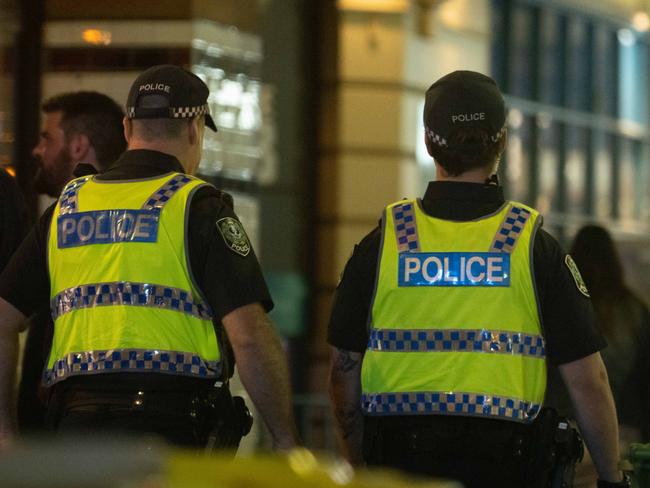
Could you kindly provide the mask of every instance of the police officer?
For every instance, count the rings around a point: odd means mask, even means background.
[[[124,130],[129,149],[108,170],[98,176],[77,178],[66,185],[57,203],[49,209],[15,255],[0,281],[0,443],[10,444],[13,436],[12,391],[16,349],[15,338],[23,318],[44,303],[49,305],[54,322],[54,337],[43,380],[55,390],[49,409],[54,429],[59,433],[100,432],[155,433],[180,446],[202,447],[219,421],[221,398],[230,398],[225,385],[232,368],[231,347],[243,383],[270,430],[275,448],[286,449],[295,444],[287,368],[278,338],[266,314],[273,305],[249,239],[223,193],[192,176],[199,164],[205,126],[217,131],[207,105],[208,88],[195,74],[171,65],[150,67],[134,81],[128,96]]]
[[[39,193],[57,198],[66,184],[74,178],[103,171],[121,155],[126,148],[122,124],[124,113],[121,107],[107,95],[92,91],[77,91],[60,93],[44,101],[41,107],[42,111],[41,129],[38,142],[31,152],[36,161],[36,173],[34,177],[34,188]],[[21,432],[42,433],[45,426],[45,403],[48,392],[41,384],[41,376],[51,343],[52,325],[48,307],[31,317],[23,354],[17,406],[18,425]]]
[[[466,486],[530,487],[546,486],[547,452],[535,452],[554,435],[555,424],[544,426],[549,415],[543,408],[546,380],[546,362],[558,364],[577,411],[583,435],[597,467],[602,486],[619,486],[616,412],[599,351],[605,344],[595,325],[588,292],[573,261],[541,227],[542,219],[536,210],[518,202],[506,201],[494,175],[506,142],[506,115],[502,96],[493,80],[477,72],[456,71],[438,80],[427,91],[424,111],[425,143],[436,164],[436,181],[430,182],[423,199],[402,200],[386,206],[379,225],[356,246],[338,286],[331,315],[328,340],[332,347],[330,394],[344,453],[352,463],[391,466],[415,473],[461,480]]]

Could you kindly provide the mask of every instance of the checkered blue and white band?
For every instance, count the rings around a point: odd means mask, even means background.
[[[168,118],[192,118],[210,113],[209,104],[202,104],[204,105],[194,106],[169,107],[168,112]],[[130,105],[127,109],[127,118],[132,119],[136,117],[136,107]]]
[[[162,373],[205,378],[217,378],[221,373],[221,362],[204,360],[196,354],[174,351],[134,349],[113,349],[105,350],[71,353],[56,361],[51,369],[45,370],[43,380],[45,384],[50,385],[71,376],[99,373],[124,372],[147,372]]]
[[[526,423],[531,422],[539,412],[541,405],[514,398],[467,392],[408,392],[400,393],[383,392],[362,395],[362,410],[369,415],[402,415],[437,414],[471,416],[507,419]]]
[[[209,306],[195,300],[191,292],[176,288],[153,284],[121,281],[117,282],[87,284],[63,290],[51,299],[50,306],[53,321],[65,314],[76,310],[104,306],[136,306],[158,308],[187,314],[203,320],[212,320],[212,313]]]
[[[150,210],[156,208],[162,208],[171,198],[175,193],[194,178],[185,174],[176,174],[167,181],[146,200],[141,209]],[[78,190],[91,178],[90,176],[69,182],[65,187],[60,197],[59,205],[60,209],[59,214],[62,215],[78,212]]]
[[[141,208],[148,210],[158,208],[162,208],[176,192],[188,183],[194,178],[185,174],[177,174],[170,179],[148,198]]]
[[[83,178],[77,179],[70,182],[65,186],[59,198],[59,214],[63,215],[77,212],[78,204],[78,190],[92,177],[88,176]]]
[[[448,147],[448,142],[446,138],[441,135],[436,133],[428,127],[425,127],[425,133],[429,141],[434,144],[441,147]],[[507,126],[505,123],[500,130],[494,135],[490,136],[490,140],[494,143],[500,140],[503,135],[507,130]]]
[[[369,350],[381,352],[471,352],[516,355],[530,356],[540,358],[545,358],[545,342],[542,336],[508,331],[495,331],[475,329],[471,330],[452,329],[373,329],[370,334],[368,345]]]
[[[525,225],[532,215],[530,211],[523,207],[515,205],[511,205],[496,233],[491,244],[489,252],[500,252],[512,254]],[[392,209],[394,226],[397,242],[398,252],[420,252],[419,236],[413,202],[411,202],[395,205]]]
[[[398,249],[398,253],[409,252],[416,252],[420,250],[417,225],[416,220],[414,206],[412,202],[395,205],[392,209],[392,213]]]
[[[523,207],[512,205],[503,220],[494,238],[490,248],[490,252],[502,252],[510,254],[513,252],[519,237],[531,215],[531,212]]]

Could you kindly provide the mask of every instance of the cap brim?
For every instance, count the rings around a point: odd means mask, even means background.
[[[208,113],[209,114],[205,114],[205,125],[215,132],[219,131],[218,130],[216,125],[210,114]]]

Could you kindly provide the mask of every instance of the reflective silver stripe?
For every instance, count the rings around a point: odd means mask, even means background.
[[[50,306],[53,320],[71,311],[86,308],[105,306],[140,306],[158,308],[181,312],[191,315],[203,320],[212,320],[212,313],[208,306],[195,300],[191,292],[182,289],[153,284],[125,282],[95,283],[65,289],[52,298]]]
[[[420,250],[417,227],[415,218],[414,203],[410,202],[396,205],[392,208],[392,212],[397,243],[399,253],[406,252],[415,252]]]
[[[171,178],[150,196],[143,205],[142,208],[149,210],[156,208],[162,208],[173,195],[182,187],[192,180],[190,176],[183,174],[177,174]]]
[[[532,422],[539,412],[542,405],[519,399],[480,393],[460,392],[397,392],[362,394],[362,410],[371,415],[402,415],[435,414],[474,416],[507,419],[522,422]]]
[[[148,372],[189,376],[204,378],[218,377],[221,373],[221,365],[219,361],[208,361],[193,353],[173,351],[134,349],[114,349],[108,350],[80,352],[68,354],[55,362],[52,368],[45,371],[43,381],[49,385],[66,378],[70,376],[92,374],[133,371],[138,372]]]
[[[523,207],[512,205],[503,220],[494,238],[489,252],[502,252],[511,254],[514,250],[520,234],[527,222],[531,216],[531,212]]]
[[[541,358],[545,358],[545,341],[541,335],[534,335],[509,331],[495,331],[475,329],[468,330],[460,329],[373,329],[370,334],[368,345],[369,350],[384,352],[477,352],[531,356]]]
[[[81,186],[83,186],[92,177],[88,176],[83,178],[74,180],[68,183],[64,188],[59,198],[59,215],[62,215],[76,212],[78,205],[78,192]]]

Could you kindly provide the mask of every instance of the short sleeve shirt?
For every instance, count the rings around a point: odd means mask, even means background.
[[[604,348],[606,343],[597,327],[590,299],[580,291],[572,274],[565,262],[566,255],[556,240],[542,229],[538,229],[533,245],[533,260],[534,278],[541,314],[541,320],[547,348],[547,356],[550,362],[559,365],[583,358]],[[328,342],[336,348],[362,353],[366,350],[368,339],[368,325],[371,302],[374,291],[379,255],[381,232],[378,226],[355,247],[353,253],[346,265],[336,291],[328,329]],[[424,212],[436,218],[458,221],[469,221],[494,213],[505,203],[502,189],[495,185],[452,182],[430,182],[422,201]]]

